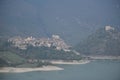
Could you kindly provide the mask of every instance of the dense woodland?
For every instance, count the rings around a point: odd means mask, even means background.
[[[101,55],[105,56],[103,55],[114,56],[120,56],[120,28],[117,29],[116,27],[114,30],[109,30],[107,31],[103,28],[99,28],[101,29],[98,29],[95,33],[91,34],[88,38],[79,44],[77,45],[75,49],[85,55]]]

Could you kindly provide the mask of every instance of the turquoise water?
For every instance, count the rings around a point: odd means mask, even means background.
[[[6,74],[0,73],[0,80],[120,80],[120,61],[94,61],[87,64],[77,65],[57,65],[59,66],[65,69],[66,70],[61,71],[57,71],[43,72],[34,72],[20,73],[14,74],[16,73],[8,73]]]

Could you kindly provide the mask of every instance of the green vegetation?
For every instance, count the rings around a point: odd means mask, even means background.
[[[16,66],[20,68],[25,68],[29,67],[33,68],[37,66],[39,64],[37,63],[26,63]]]
[[[32,46],[28,47],[25,51],[24,49],[21,54],[23,55],[23,54],[27,57],[25,58],[38,59],[46,59],[53,60],[51,59],[60,60],[80,60],[81,58],[81,56],[76,55],[76,54],[71,51],[72,52],[66,52],[62,50],[60,50],[60,51],[55,49],[51,47],[52,48],[44,47],[33,47]]]
[[[14,53],[6,51],[2,52],[0,52],[0,55],[2,58],[10,63],[17,64],[23,63],[25,60],[25,59],[21,57]]]
[[[42,61],[38,63],[37,66],[38,67],[42,67],[44,65],[45,66],[49,65],[53,65],[53,64],[47,61],[43,62]]]
[[[24,63],[25,59],[21,57],[14,52],[12,52],[12,48],[10,46],[11,43],[8,43],[8,42],[6,38],[0,38],[0,62],[1,62],[1,66],[16,66],[20,64]],[[2,64],[3,62],[4,64]],[[5,65],[4,65],[5,64]]]
[[[117,30],[111,30],[107,31],[103,28],[98,29],[95,33],[94,33],[88,37],[85,41],[81,42],[80,44],[76,46],[76,49],[77,51],[86,55],[108,55],[115,56],[120,55],[120,44],[119,46],[120,42],[120,32]]]
[[[8,66],[8,63],[4,60],[1,58],[0,59],[0,67]]]
[[[7,40],[8,39],[0,38],[0,64],[1,64],[0,66],[7,66],[22,67],[39,67],[43,65],[52,65],[51,63],[47,62],[42,62],[40,61],[36,62],[32,61],[34,62],[28,62],[28,60],[80,60],[81,58],[81,56],[77,55],[73,52],[72,51],[68,52],[66,52],[62,50],[56,50],[55,47],[47,48],[49,47],[39,47],[27,46],[29,47],[25,50],[22,50],[18,48],[13,47],[10,42],[9,44]]]

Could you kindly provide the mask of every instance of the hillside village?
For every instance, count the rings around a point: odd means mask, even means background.
[[[35,38],[31,36],[31,37],[24,38],[19,36],[13,37],[9,39],[8,38],[8,42],[11,42],[13,46],[23,50],[27,49],[28,46],[39,47],[43,46],[46,47],[55,47],[55,49],[59,50],[70,51],[69,47],[70,49],[70,46],[65,43],[63,39],[61,39],[59,35],[52,35],[52,37],[50,38]]]

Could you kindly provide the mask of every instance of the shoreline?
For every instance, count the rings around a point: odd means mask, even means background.
[[[91,59],[96,60],[120,60],[120,56],[85,56],[88,57]]]
[[[55,66],[43,66],[43,67],[29,68],[23,68],[9,67],[0,67],[0,73],[22,73],[26,72],[39,71],[51,71],[64,70],[63,68]],[[76,65],[81,64],[86,64],[90,62],[90,60],[85,60],[75,61],[77,60],[70,61],[56,60],[58,61],[52,60],[54,61],[50,61],[50,63],[55,64],[62,64],[60,65],[64,64],[69,65],[67,64],[71,65],[75,65],[78,64]]]
[[[60,70],[64,70],[64,69],[59,67],[53,66],[42,66],[44,67],[32,68],[20,68],[10,67],[6,67],[0,68],[0,73],[22,73],[26,72],[39,71],[53,71]]]
[[[67,64],[65,65],[69,64],[71,65],[74,64],[72,65],[79,64],[86,64],[90,62],[90,60],[82,60],[78,61],[74,60],[72,61],[68,61],[58,60],[56,61],[50,61],[50,63],[55,64]]]

